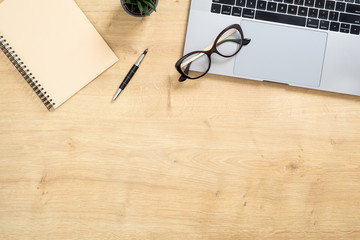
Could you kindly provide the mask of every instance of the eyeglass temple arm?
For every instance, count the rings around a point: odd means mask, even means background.
[[[186,67],[184,71],[185,74],[188,74],[189,72],[189,68],[190,70],[191,63],[189,63]],[[186,80],[188,78],[184,75],[181,75],[179,79],[179,82],[182,82]]]
[[[240,44],[241,44],[242,42],[243,46],[249,45],[248,44],[250,43],[251,39],[246,39],[246,37],[243,41],[243,44],[241,39],[230,39],[220,40],[224,38],[220,38],[218,43],[217,46],[218,46],[226,42],[234,42]],[[193,57],[194,58],[189,59],[181,64],[181,67],[183,67],[192,62],[196,60],[205,54],[203,53],[199,53],[198,55]],[[213,44],[204,49],[204,51],[210,50],[212,48]]]
[[[194,61],[204,55],[204,53],[202,53],[198,54],[199,55],[192,57],[194,58],[189,59],[181,64],[181,67],[185,66],[190,63]],[[237,31],[236,29],[233,29],[229,31],[218,40],[220,42],[227,38]],[[210,50],[213,46],[213,44],[210,45],[203,50],[206,51]]]
[[[246,39],[246,37],[243,41],[243,44],[241,39],[226,39],[218,42],[217,46],[218,46],[226,42],[234,42],[240,44],[241,44],[242,43],[243,45],[244,46],[248,45],[250,43],[251,39]],[[181,64],[181,67],[183,67],[192,62],[196,60],[205,54],[203,53],[199,53],[199,54],[190,59],[189,59]],[[213,45],[210,46],[204,49],[204,51],[210,50]]]
[[[251,40],[252,39],[244,39],[243,42],[243,44],[241,39],[226,39],[220,42],[218,42],[217,46],[218,46],[226,42],[233,42],[241,44],[242,43],[244,46],[249,44]]]
[[[235,42],[239,44],[240,44],[242,43],[243,45],[244,46],[248,45],[250,43],[251,39],[246,39],[246,37],[243,41],[243,44],[241,39],[228,39],[218,42],[217,46],[218,46],[226,42]],[[194,58],[189,59],[181,64],[181,67],[183,67],[188,64],[198,59],[199,58],[205,54],[203,53],[199,53],[198,55],[193,57]],[[213,45],[210,46],[204,49],[204,51],[210,50]]]

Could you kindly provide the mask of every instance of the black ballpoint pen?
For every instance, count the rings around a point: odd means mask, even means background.
[[[148,49],[147,48],[139,58],[137,61],[130,70],[129,72],[124,79],[119,88],[115,94],[113,98],[113,101],[115,101],[120,94],[125,88],[135,74],[144,58],[146,55],[148,51]]]

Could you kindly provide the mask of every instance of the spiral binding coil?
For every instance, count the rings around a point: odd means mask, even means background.
[[[21,60],[9,44],[4,37],[0,33],[0,49],[4,52],[6,56],[11,62],[26,81],[38,96],[45,106],[49,111],[52,109],[55,104],[50,97],[47,93],[41,86],[32,74],[25,64]]]

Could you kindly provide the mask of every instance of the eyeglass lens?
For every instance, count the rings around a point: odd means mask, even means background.
[[[193,78],[197,78],[205,74],[208,70],[210,66],[210,60],[208,55],[201,53],[195,53],[184,59],[181,65],[181,69],[184,74],[189,77]],[[192,62],[192,59],[196,59],[194,60]]]
[[[217,42],[216,48],[218,52],[222,55],[226,57],[229,57],[237,53],[241,47],[241,36],[240,32],[237,29],[233,28],[227,31],[221,35],[221,36]]]

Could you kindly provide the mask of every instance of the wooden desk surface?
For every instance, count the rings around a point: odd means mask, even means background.
[[[54,112],[49,113],[6,58],[0,53],[0,239],[220,239],[360,239],[360,98],[343,95],[210,75],[199,81],[177,82],[178,75],[173,65],[182,54],[190,0],[160,0],[158,12],[145,19],[129,17],[122,9],[118,0],[76,0],[78,4],[120,58],[119,62]],[[136,76],[116,103],[111,103],[111,99],[120,82],[138,56],[147,46],[150,52]]]

